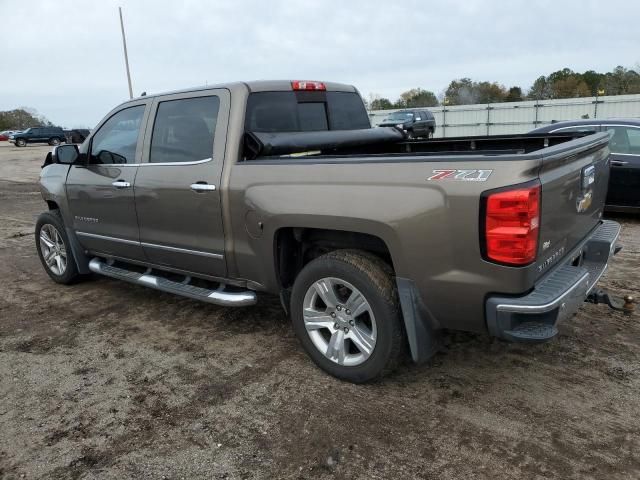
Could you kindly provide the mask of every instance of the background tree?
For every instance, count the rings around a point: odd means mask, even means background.
[[[22,107],[14,110],[0,112],[0,131],[14,129],[20,130],[35,126],[50,126],[53,124],[34,109],[26,107]]]
[[[603,85],[607,96],[608,95],[612,95],[633,94],[640,93],[640,75],[634,70],[630,70],[618,65],[613,71],[606,73],[603,80]]]
[[[592,70],[588,70],[581,74],[582,79],[587,85],[589,89],[591,96],[596,96],[598,91],[604,87],[604,79],[605,75]]]
[[[509,102],[515,102],[522,101],[524,100],[523,93],[521,88],[517,86],[512,86],[514,87],[510,87],[504,99],[504,101]]]
[[[452,81],[444,92],[444,96],[448,99],[450,105],[460,105],[482,103],[493,103],[506,101],[507,93],[505,87],[495,82],[487,82],[489,81],[477,82],[473,81],[469,78],[460,78]]]
[[[473,87],[473,81],[469,78],[463,78],[451,81],[444,93],[444,96],[450,105],[458,105],[471,104],[475,103],[476,97]]]
[[[493,103],[504,102],[507,96],[507,92],[504,86],[499,84],[496,82],[485,82],[474,82],[474,89],[476,90],[477,94],[478,103]]]
[[[376,98],[370,102],[370,106],[371,110],[382,110],[395,108],[392,102],[388,99],[383,97],[379,97],[381,98]]]
[[[590,96],[591,92],[586,82],[577,75],[572,75],[565,78],[557,80],[552,84],[552,98],[556,99],[569,98],[573,98]]]
[[[399,99],[394,106],[398,108],[433,107],[438,105],[438,101],[436,96],[433,92],[419,88],[415,88],[402,93]]]

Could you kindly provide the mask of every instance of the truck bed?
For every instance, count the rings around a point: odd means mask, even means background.
[[[455,137],[443,139],[406,140],[400,131],[392,127],[370,129],[341,131],[270,133],[247,133],[245,139],[245,149],[244,160],[268,159],[293,157],[302,160],[306,158],[356,157],[361,156],[373,157],[378,156],[390,157],[460,155],[513,155],[530,153],[573,140],[589,134],[589,132],[569,132],[557,134],[522,134],[495,136]]]

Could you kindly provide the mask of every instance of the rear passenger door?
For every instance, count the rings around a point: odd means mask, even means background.
[[[135,181],[135,196],[141,243],[147,258],[152,263],[184,271],[216,277],[226,277],[220,186],[225,148],[230,99],[229,90],[222,89],[196,93],[177,94],[159,97],[154,100],[144,143],[144,157]]]

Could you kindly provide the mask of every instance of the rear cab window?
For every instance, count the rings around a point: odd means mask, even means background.
[[[255,92],[250,94],[247,103],[245,126],[245,131],[256,132],[302,132],[336,130],[367,129],[371,127],[368,115],[360,96],[355,92],[315,91],[279,91],[277,92]]]

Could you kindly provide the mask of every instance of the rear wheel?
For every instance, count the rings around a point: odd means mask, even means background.
[[[58,283],[65,284],[70,284],[77,280],[80,276],[76,265],[72,255],[70,245],[65,231],[62,219],[57,210],[43,213],[39,216],[36,225],[36,245],[39,257],[45,270],[52,280]]]
[[[55,137],[54,137],[50,139],[49,138],[48,144],[52,146],[56,146],[60,144],[61,143],[59,138]]]
[[[17,139],[15,143],[16,146],[20,147],[24,147],[26,145],[26,141],[23,139]]]
[[[349,250],[339,250],[322,256],[309,263],[297,277],[293,287],[291,302],[293,327],[304,348],[318,366],[332,375],[342,379],[358,383],[369,381],[390,372],[398,365],[404,351],[404,337],[396,288],[389,267],[381,260],[364,252]]]

